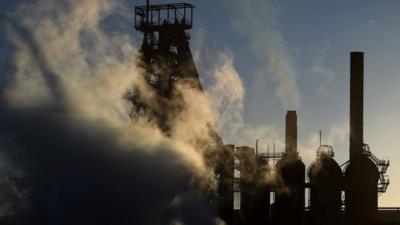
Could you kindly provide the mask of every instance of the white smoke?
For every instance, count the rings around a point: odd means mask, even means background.
[[[271,78],[276,84],[276,94],[280,101],[284,109],[297,109],[300,104],[300,98],[299,89],[296,80],[296,72],[291,62],[290,56],[284,39],[278,25],[278,20],[277,11],[271,0],[254,0],[248,1],[235,0],[226,2],[233,7],[233,25],[236,31],[250,39],[251,49],[266,69],[271,74]]]
[[[326,44],[316,55],[312,63],[311,69],[310,72],[319,83],[315,91],[316,91],[317,94],[329,94],[331,86],[332,86],[333,80],[336,76],[336,74],[326,65],[327,61],[328,52],[330,49],[330,45]]]
[[[245,111],[246,89],[240,75],[235,66],[235,57],[232,52],[226,49],[222,50],[217,47],[211,40],[207,39],[207,35],[205,31],[201,30],[198,35],[198,41],[195,46],[194,56],[197,64],[202,71],[203,78],[206,85],[206,90],[211,107],[216,126],[225,143],[241,146],[245,145],[255,147],[255,143],[258,138],[261,152],[266,152],[269,144],[271,153],[274,143],[278,152],[283,150],[284,143],[281,138],[283,134],[282,130],[267,124],[250,124],[245,121],[244,115]]]
[[[15,12],[9,13],[7,23],[7,33],[15,49],[13,61],[16,71],[5,74],[9,81],[1,91],[1,100],[5,106],[0,113],[5,117],[13,117],[13,122],[4,123],[15,135],[8,138],[7,127],[0,131],[0,145],[6,149],[3,153],[11,152],[11,159],[19,152],[35,155],[27,160],[13,159],[23,170],[25,164],[40,165],[47,165],[47,159],[53,154],[78,155],[79,158],[91,155],[99,171],[107,172],[107,163],[115,163],[115,177],[134,173],[126,185],[136,190],[139,199],[131,204],[139,214],[131,216],[144,217],[136,224],[151,224],[159,218],[147,209],[162,210],[173,197],[188,189],[198,190],[209,181],[213,169],[208,166],[204,154],[208,146],[197,144],[210,141],[209,126],[215,120],[209,103],[205,94],[197,90],[180,87],[186,107],[172,123],[171,135],[167,138],[153,123],[131,123],[129,112],[131,104],[122,97],[134,86],[139,87],[149,104],[153,104],[154,93],[144,81],[141,69],[137,67],[138,49],[134,44],[130,35],[122,30],[115,34],[110,34],[103,26],[109,17],[117,15],[124,20],[130,21],[129,12],[130,8],[121,1],[93,0],[82,1],[66,0],[60,1],[40,0],[32,4],[20,5]],[[40,205],[44,210],[52,212],[56,218],[63,213],[67,214],[67,210],[57,210],[58,187],[46,186],[54,177],[47,177],[34,169],[33,174],[41,179],[33,180],[34,186],[42,187],[31,192],[41,200]],[[203,203],[199,217],[203,216],[202,224],[212,224],[217,223]],[[68,157],[56,158],[54,173],[68,169],[62,163],[71,164]],[[73,171],[84,174],[87,169],[82,161],[78,160]],[[95,179],[94,183],[99,182],[110,190],[110,194],[114,193],[118,187]],[[58,150],[47,152],[47,148],[55,144],[50,136],[60,141]],[[20,143],[13,148],[4,140],[11,138]],[[25,124],[25,129],[33,134],[19,133],[21,124]],[[199,224],[187,217],[184,224]],[[42,192],[48,188],[51,193],[43,199]],[[61,180],[74,179],[72,175],[56,178]],[[117,155],[125,155],[132,162],[126,162]],[[71,201],[66,196],[58,201]],[[200,201],[200,195],[190,201]],[[42,147],[44,152],[33,153]],[[6,208],[11,206],[4,204],[2,208]],[[175,220],[173,215],[167,220]],[[149,199],[154,195],[160,198]],[[109,179],[114,176],[103,175]],[[59,166],[56,160],[62,160]],[[147,159],[147,164],[140,159]],[[155,176],[156,170],[160,174]]]

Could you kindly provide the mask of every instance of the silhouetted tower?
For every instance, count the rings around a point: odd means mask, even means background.
[[[202,93],[203,89],[194,63],[189,44],[190,36],[188,32],[192,27],[194,5],[183,3],[150,5],[148,0],[146,5],[135,7],[135,29],[143,33],[143,37],[138,64],[142,70],[145,85],[138,85],[134,87],[132,93],[126,96],[133,104],[131,115],[134,121],[146,121],[156,125],[167,136],[171,135],[173,126],[187,105],[185,91]],[[233,192],[233,146],[223,146],[221,138],[209,124],[209,130],[201,137],[191,142],[196,147],[202,147],[205,161],[211,167],[215,169],[215,178],[218,183],[218,194],[214,193],[211,202],[215,202],[215,205],[219,207],[217,210],[221,217],[227,220],[228,224],[232,222]]]
[[[192,29],[193,5],[185,3],[172,4],[150,5],[147,0],[147,5],[135,7],[135,29],[143,33],[143,40],[141,50],[141,57],[139,65],[144,71],[145,81],[148,83],[151,90],[156,96],[150,103],[146,98],[150,93],[143,93],[150,90],[144,90],[140,87],[135,87],[130,98],[133,104],[132,118],[144,118],[154,121],[167,135],[170,129],[170,125],[174,120],[184,106],[182,93],[176,87],[180,85],[201,90],[202,88],[189,46],[189,41],[190,37],[186,30]]]
[[[352,52],[351,55],[350,80],[350,160],[348,165],[345,170],[345,180],[346,184],[345,189],[345,204],[347,217],[350,224],[358,224],[362,225],[367,224],[373,224],[376,220],[378,201],[378,192],[377,187],[379,176],[379,172],[377,167],[364,150],[363,133],[363,82],[364,78],[363,63],[363,52]]]
[[[305,166],[298,155],[297,148],[297,118],[296,111],[288,111],[286,115],[286,125],[285,156],[277,162],[276,167],[279,182],[275,194],[274,219],[273,217],[274,224],[290,225],[291,224],[301,224],[303,220],[305,201]]]
[[[311,220],[313,225],[335,225],[339,224],[341,213],[341,195],[343,175],[341,168],[333,158],[335,156],[331,146],[327,145],[320,145],[317,150],[317,158],[312,163],[308,171],[308,175],[310,183],[310,200]]]

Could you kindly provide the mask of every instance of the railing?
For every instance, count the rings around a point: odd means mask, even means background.
[[[317,152],[317,157],[325,156],[334,157],[334,154],[332,146],[328,145],[322,145],[318,147]]]
[[[368,144],[363,144],[363,151],[362,153],[370,158],[374,163],[377,167],[379,172],[379,178],[377,186],[378,193],[382,194],[382,193],[386,192],[387,188],[390,183],[390,180],[388,175],[386,175],[387,170],[390,164],[390,161],[386,159],[380,159],[373,154],[370,150],[370,148]],[[345,171],[350,162],[349,160],[341,165],[342,170]]]
[[[186,3],[178,3],[176,4],[166,4],[143,6],[139,6],[135,7],[135,28],[140,31],[158,30],[166,25],[183,25],[187,29],[191,29],[193,21],[193,10],[194,6],[190,4]]]
[[[370,148],[368,144],[364,144],[363,147],[363,154],[367,155],[375,164],[377,167],[379,171],[378,189],[378,193],[382,193],[386,192],[388,186],[390,182],[389,177],[389,176],[385,174],[390,164],[389,160],[381,159],[380,159],[373,154],[370,150]]]

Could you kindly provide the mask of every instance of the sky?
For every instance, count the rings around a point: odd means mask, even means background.
[[[297,109],[299,125],[299,152],[308,166],[314,155],[315,149],[318,145],[318,130],[322,130],[322,143],[333,146],[336,159],[340,165],[348,160],[349,83],[350,51],[365,51],[364,139],[376,156],[390,159],[390,166],[388,172],[391,182],[386,193],[379,197],[379,206],[399,206],[400,198],[397,193],[400,188],[399,173],[399,164],[400,156],[396,147],[399,134],[396,129],[400,124],[400,108],[397,97],[400,93],[398,87],[400,83],[399,70],[400,46],[398,42],[400,34],[398,23],[400,16],[400,3],[396,1],[359,1],[355,0],[315,1],[245,1],[241,7],[252,10],[254,17],[259,23],[261,31],[254,32],[246,28],[246,24],[235,24],[241,10],[234,6],[237,1],[193,1],[196,6],[192,43],[196,41],[196,33],[203,33],[214,45],[231,52],[234,56],[234,65],[238,72],[246,90],[243,116],[245,123],[254,126],[261,124],[273,127],[278,133],[279,142],[284,140],[284,116],[286,110]],[[268,70],[271,66],[260,58],[258,53],[254,51],[252,45],[257,41],[261,42],[258,48],[273,44],[285,52],[288,63],[294,72],[294,78],[298,91],[299,105],[284,105],[275,90],[277,83],[272,72]],[[253,136],[253,142],[247,138],[246,143],[234,143],[238,145],[255,145],[255,139],[259,138],[265,150],[265,143],[274,143],[273,138]],[[273,34],[280,34],[280,42],[276,43]]]
[[[400,19],[400,2],[393,0],[378,1],[370,0],[335,0],[331,1],[309,0],[305,1],[275,0],[254,0],[250,1],[230,0],[187,0],[195,5],[194,24],[191,33],[191,48],[196,61],[199,73],[206,91],[214,91],[207,58],[222,54],[230,60],[243,88],[243,95],[238,97],[240,102],[234,101],[234,106],[223,111],[228,122],[236,125],[235,132],[231,132],[232,127],[228,124],[219,126],[219,131],[225,143],[254,146],[257,138],[260,142],[260,151],[266,151],[267,144],[277,144],[277,150],[283,151],[284,133],[284,121],[286,110],[297,110],[298,116],[299,151],[307,167],[315,157],[315,151],[318,146],[318,130],[322,130],[322,142],[333,146],[336,159],[340,165],[348,160],[349,82],[350,51],[365,51],[364,139],[376,156],[389,158],[391,164],[388,171],[391,181],[386,193],[379,197],[379,206],[384,207],[400,206],[400,197],[397,193],[400,188],[400,158],[397,147],[400,107],[398,103],[400,79],[398,75],[400,54],[400,31],[397,24]],[[116,23],[111,20],[108,32],[119,29],[131,35],[132,42],[139,46],[141,41],[141,36],[129,22],[116,19]],[[0,17],[3,21],[8,13],[13,11],[19,4],[34,1],[22,0],[3,0],[0,5]],[[11,51],[1,34],[0,67],[9,59]],[[144,4],[144,1],[126,1],[131,6]],[[150,1],[154,4],[169,2],[164,0]],[[234,110],[239,115],[231,116],[230,110]]]

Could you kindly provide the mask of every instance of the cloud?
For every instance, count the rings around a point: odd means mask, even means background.
[[[233,7],[233,26],[237,32],[249,38],[251,43],[251,49],[267,70],[271,74],[271,78],[276,84],[276,94],[280,101],[283,108],[288,109],[297,109],[300,104],[300,95],[298,86],[296,80],[296,71],[291,62],[289,52],[279,27],[278,22],[277,11],[271,1],[258,0],[246,1],[235,0],[227,3]]]
[[[256,139],[260,139],[260,148],[263,152],[267,150],[267,145],[271,143],[271,149],[274,142],[279,149],[283,146],[283,142],[279,140],[280,134],[278,129],[269,125],[257,124],[248,124],[244,117],[246,94],[246,89],[240,75],[235,66],[235,57],[229,49],[220,49],[216,43],[208,39],[205,31],[201,30],[197,35],[197,43],[195,43],[194,54],[196,62],[201,73],[206,88],[206,92],[211,106],[211,113],[213,114],[214,122],[219,134],[223,137],[224,142],[234,144],[238,146],[245,145],[254,146]]]
[[[327,94],[329,93],[329,89],[332,83],[332,82],[336,75],[333,71],[326,66],[326,60],[330,47],[329,43],[320,50],[313,61],[311,69],[311,73],[313,74],[315,79],[319,82],[318,87],[315,91],[319,94]]]
[[[371,18],[369,21],[369,22],[371,25],[375,25],[376,24],[376,20]]]
[[[144,81],[141,69],[136,66],[138,51],[131,38],[123,29],[109,33],[106,22],[111,16],[123,23],[130,20],[128,6],[119,1],[88,0],[84,1],[65,0],[61,1],[40,0],[35,3],[17,6],[16,11],[8,14],[6,23],[9,39],[15,50],[10,67],[4,75],[0,91],[0,147],[1,163],[9,173],[0,176],[0,183],[5,185],[0,195],[4,219],[11,218],[19,224],[109,224],[113,223],[162,224],[176,220],[184,224],[216,224],[215,216],[210,205],[204,203],[206,198],[202,192],[211,177],[212,169],[204,155],[209,146],[203,143],[210,141],[209,124],[213,119],[207,96],[196,90],[180,86],[179,90],[184,96],[185,107],[171,123],[171,136],[167,136],[153,123],[132,123],[129,114],[132,105],[122,97],[134,87],[140,88],[149,104],[154,104],[155,94]],[[194,210],[196,218],[181,215],[179,210],[171,210],[189,201],[198,203],[188,210]],[[9,179],[10,173],[23,178],[26,187],[18,188],[15,180]],[[197,193],[183,201],[171,206],[173,199],[182,198],[182,193]]]
[[[232,52],[226,49],[222,50],[217,47],[215,43],[207,39],[206,31],[201,31],[194,52],[196,63],[202,71],[203,78],[206,85],[206,92],[210,103],[215,125],[219,135],[223,137],[224,143],[238,146],[246,146],[255,147],[256,140],[259,139],[259,151],[266,153],[268,148],[272,153],[273,149],[273,144],[275,144],[277,152],[284,150],[284,143],[280,138],[283,132],[272,126],[260,124],[250,124],[246,122],[244,117],[246,90],[239,74],[235,67],[235,58]],[[259,163],[256,159],[255,155],[247,155],[246,159],[247,171],[241,174],[241,179],[248,179],[255,180],[261,185],[270,184],[280,179],[274,171],[266,172],[266,165],[262,165],[258,168]],[[257,169],[264,171],[262,175],[256,173]],[[237,202],[236,196],[234,201]],[[268,163],[272,164],[272,160]]]

